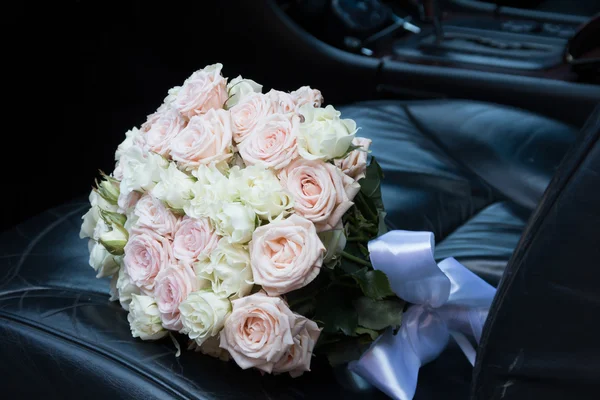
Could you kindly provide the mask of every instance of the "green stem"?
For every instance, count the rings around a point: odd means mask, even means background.
[[[370,239],[368,237],[364,236],[357,236],[353,237],[348,237],[347,240],[349,242],[368,242]]]
[[[342,251],[341,255],[343,256],[342,257],[355,262],[362,265],[368,266],[372,266],[373,265],[369,262],[353,255],[348,253],[344,251]]]
[[[368,213],[371,220],[372,221],[377,221],[378,217],[377,215],[373,213],[369,206],[366,202],[364,198],[364,194],[363,193],[359,191],[355,198],[356,199],[363,205],[365,210],[367,210]]]
[[[358,227],[351,224],[350,225],[350,230],[354,233],[359,234],[365,232],[363,231],[367,231],[367,232],[375,235],[379,232],[378,231],[376,228],[372,228],[368,226],[363,225],[363,226]]]

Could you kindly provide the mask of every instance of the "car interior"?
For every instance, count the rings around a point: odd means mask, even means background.
[[[389,228],[434,232],[436,260],[453,257],[497,289],[473,368],[452,342],[439,358],[421,368],[415,399],[595,399],[600,381],[600,264],[600,2],[596,0],[243,0],[150,2],[81,0],[22,10],[20,26],[35,32],[35,40],[17,46],[18,82],[16,144],[6,164],[15,171],[8,176],[0,237],[0,363],[0,386],[12,398],[233,399],[378,399],[386,396],[341,366],[332,368],[316,356],[311,371],[299,378],[265,376],[189,351],[178,356],[170,338],[150,343],[131,338],[125,311],[109,301],[109,279],[97,279],[88,264],[87,242],[78,238],[81,218],[89,206],[86,198],[99,170],[114,169],[114,151],[127,130],[144,122],[170,89],[202,66],[221,61],[226,77],[246,76],[266,86],[290,91],[306,84],[321,91],[326,102],[357,122],[361,135],[374,140],[371,149],[385,175],[382,189]]]

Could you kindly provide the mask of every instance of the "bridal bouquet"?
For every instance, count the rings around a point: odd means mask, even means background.
[[[358,137],[355,121],[343,118],[331,105],[324,107],[321,92],[306,86],[290,93],[274,90],[262,94],[262,86],[249,79],[223,77],[221,63],[194,72],[181,86],[170,89],[162,105],[138,128],[132,128],[115,152],[116,166],[112,174],[103,174],[90,195],[91,209],[84,215],[80,237],[89,237],[90,263],[99,278],[112,276],[111,294],[127,312],[132,335],[143,340],[157,340],[174,331],[188,336],[192,349],[225,360],[232,358],[242,369],[255,368],[268,373],[287,373],[295,377],[310,369],[312,354],[316,349],[326,355],[333,365],[357,359],[385,329],[399,327],[405,303],[391,290],[387,276],[371,266],[367,242],[386,232],[380,188],[381,170],[374,158],[367,164],[370,140]]]

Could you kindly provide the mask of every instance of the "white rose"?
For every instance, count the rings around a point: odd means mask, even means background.
[[[231,186],[229,181],[225,175],[214,165],[202,165],[197,169],[191,173],[197,178],[197,182],[191,188],[193,197],[190,201],[184,208],[185,213],[192,218],[214,217],[221,207],[221,204],[236,201],[238,195],[236,190]]]
[[[115,161],[119,161],[123,155],[127,152],[127,150],[133,146],[133,145],[142,141],[142,132],[138,128],[134,127],[125,133],[126,138],[124,140],[117,148],[115,155]]]
[[[356,130],[356,123],[350,119],[340,119],[340,112],[336,110],[330,105],[324,108],[315,108],[310,104],[306,104],[300,108],[300,114],[304,117],[304,121],[300,125],[300,133],[298,139],[299,154],[304,158],[310,160],[314,160],[318,159],[325,160],[341,157],[345,155],[354,138]]]
[[[232,168],[229,179],[233,181],[234,185],[239,192],[241,201],[251,207],[256,214],[262,219],[268,221],[273,221],[286,217],[293,205],[293,200],[290,194],[283,189],[279,180],[274,172],[261,166],[255,165],[244,169]]]
[[[114,273],[111,279],[109,290],[110,298],[109,296],[109,301],[115,301],[119,299],[118,288],[117,290],[118,273]],[[119,271],[123,270],[123,268],[120,268]]]
[[[331,261],[341,254],[345,247],[347,242],[346,236],[344,231],[341,219],[338,224],[334,229],[320,232],[318,235],[324,245],[326,249],[326,253],[324,257],[324,263]]]
[[[161,169],[160,176],[160,181],[151,192],[157,198],[168,204],[171,208],[180,210],[184,208],[192,197],[192,187],[194,183],[193,178],[178,169],[175,163],[169,163],[168,169]]]
[[[123,250],[127,242],[128,238],[128,234],[124,227],[112,223],[109,229],[99,235],[98,241],[112,254],[123,254]]]
[[[224,203],[219,211],[212,218],[218,233],[222,236],[226,236],[229,241],[233,243],[247,243],[252,238],[252,234],[255,229],[256,215],[251,207],[240,203]]]
[[[100,237],[104,234],[108,232],[109,232],[109,227],[104,220],[104,219],[100,218],[97,223],[95,227],[91,236],[91,238],[95,240],[95,241],[99,241]]]
[[[228,298],[220,296],[209,290],[200,290],[195,292],[190,293],[186,299],[179,305],[180,316],[183,327],[182,332],[188,335],[190,339],[195,340],[198,345],[202,345],[207,339],[217,336],[224,325],[225,320],[231,311],[231,304]]]
[[[227,108],[233,107],[235,105],[246,96],[251,93],[262,93],[262,86],[254,81],[249,79],[245,79],[239,76],[230,81],[227,86],[228,99],[226,103]]]
[[[127,219],[124,225],[124,227],[129,234],[133,233],[132,231],[135,227],[139,226],[138,223],[139,218],[134,214],[135,208],[135,207],[132,209],[130,209],[127,215]]]
[[[147,191],[152,189],[160,179],[161,170],[168,167],[168,161],[158,154],[145,152],[138,146],[131,146],[123,156],[122,161],[123,178],[120,185],[120,191],[123,196],[128,195],[131,191],[138,190],[142,190]]]
[[[80,238],[93,237],[94,231],[100,219],[100,210],[113,212],[117,212],[117,206],[110,204],[94,190],[92,190],[89,196],[89,200],[91,207],[86,214],[82,217],[83,221],[80,232]]]
[[[100,217],[98,207],[92,206],[82,217],[83,220],[80,231],[79,236],[82,239],[88,237],[92,237],[94,231],[98,221]]]
[[[239,298],[249,294],[253,286],[253,280],[249,253],[247,247],[242,245],[230,243],[225,237],[219,241],[218,247],[211,254],[210,261],[206,262],[198,262],[194,264],[194,269],[198,277],[210,283],[213,291],[221,297],[228,297],[233,295]]]
[[[167,335],[168,331],[163,328],[161,322],[160,313],[156,304],[152,298],[147,296],[132,294],[132,300],[129,306],[128,320],[130,325],[131,332],[133,337],[139,337],[143,340],[157,340]]]
[[[141,293],[139,288],[132,283],[130,278],[127,273],[125,268],[120,268],[118,273],[114,275],[111,284],[111,301],[119,301],[123,309],[129,311],[129,304],[131,303],[133,294],[139,295]]]
[[[97,273],[96,277],[99,278],[110,276],[118,272],[121,264],[121,257],[110,254],[102,244],[90,239],[88,243],[88,249],[90,254],[89,259],[89,264]]]

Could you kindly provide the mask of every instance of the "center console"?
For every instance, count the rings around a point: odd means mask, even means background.
[[[586,35],[584,50],[572,45],[583,27],[595,18],[590,17],[500,6],[503,1],[450,0],[280,0],[276,14],[287,21],[271,27],[282,41],[293,42],[296,49],[305,52],[299,58],[310,59],[326,68],[345,70],[345,77],[353,74],[376,81],[377,98],[423,99],[455,97],[494,102],[516,106],[576,124],[582,123],[600,99],[600,33],[593,29]]]
[[[426,65],[442,65],[465,69],[472,69],[563,80],[598,83],[599,76],[590,75],[582,76],[573,71],[566,55],[566,49],[578,30],[589,18],[581,16],[543,12],[499,6],[493,3],[471,0],[401,0],[385,2],[381,0],[332,0],[326,27],[317,35],[339,48],[366,56]],[[327,2],[309,1],[304,4]]]

